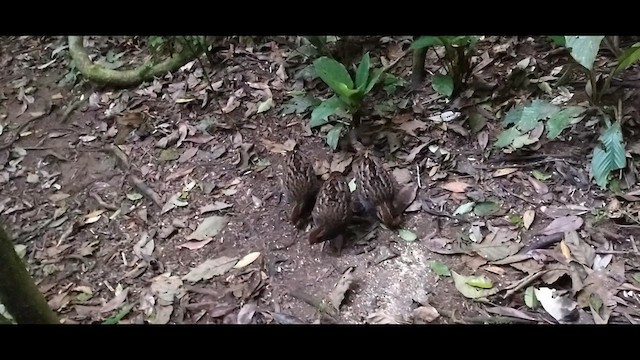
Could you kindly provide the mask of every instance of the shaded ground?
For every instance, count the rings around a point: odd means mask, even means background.
[[[131,90],[102,89],[86,84],[73,87],[59,83],[71,78],[63,38],[2,38],[0,83],[7,84],[0,92],[0,145],[14,138],[17,126],[42,111],[48,113],[22,129],[19,141],[0,150],[0,220],[13,235],[49,303],[67,323],[101,322],[108,318],[122,323],[303,322],[320,320],[318,310],[290,292],[322,298],[332,293],[343,274],[351,269],[354,281],[333,321],[348,323],[380,323],[477,321],[490,313],[528,321],[555,322],[543,309],[529,309],[523,302],[527,286],[565,288],[582,306],[579,321],[593,322],[589,301],[595,292],[609,310],[598,310],[599,316],[612,317],[609,321],[632,322],[638,321],[638,259],[632,243],[638,232],[632,225],[622,226],[613,221],[634,217],[633,200],[620,198],[574,180],[587,178],[594,131],[582,121],[557,142],[540,141],[540,149],[513,159],[489,149],[501,129],[498,120],[510,106],[541,95],[535,84],[516,91],[511,74],[517,63],[528,57],[538,64],[525,77],[537,80],[568,60],[566,55],[547,55],[552,47],[543,40],[532,42],[522,38],[492,38],[480,43],[479,54],[495,60],[476,77],[491,88],[448,103],[431,89],[428,78],[418,91],[399,90],[390,96],[381,90],[376,93],[375,105],[394,103],[395,111],[379,111],[373,120],[381,126],[380,137],[398,145],[392,154],[384,147],[385,161],[400,182],[420,185],[416,200],[409,208],[404,227],[419,236],[412,243],[379,226],[363,241],[347,246],[339,257],[306,242],[306,236],[286,221],[289,208],[282,198],[278,179],[282,173],[280,151],[294,141],[316,160],[319,174],[337,165],[343,154],[335,154],[308,127],[308,113],[281,115],[281,106],[289,100],[287,91],[305,89],[316,96],[327,92],[319,80],[295,79],[295,73],[305,66],[288,46],[272,41],[258,47],[226,42],[213,67],[206,63],[215,91],[213,95],[197,61],[175,74]],[[567,239],[510,264],[491,264],[473,251],[454,251],[474,242],[470,238],[502,237],[516,251],[541,239],[535,236],[554,220],[570,214],[582,218],[575,243]],[[436,275],[434,259],[461,275],[485,275],[502,292],[483,304],[464,297],[449,276]],[[192,283],[182,277],[207,259],[241,258],[257,251],[261,255],[240,270],[221,265],[212,270],[211,279]],[[131,184],[106,146],[117,141],[133,169],[163,200],[158,206]],[[138,53],[143,44],[97,38],[92,46],[97,55],[118,63],[116,54],[125,53],[122,60]],[[495,200],[501,207],[489,216],[438,216],[434,211],[450,214],[468,200]],[[219,233],[200,242],[187,240],[204,218],[214,215],[229,219]],[[394,61],[410,44],[402,39],[386,39],[374,48],[374,56]],[[479,134],[470,133],[466,120],[477,98],[489,105],[479,112],[489,119]],[[461,111],[463,115],[449,124],[428,119],[443,111]],[[392,70],[396,76],[409,78],[410,56],[404,57]],[[529,275],[547,272],[503,299],[505,291]],[[567,262],[565,246],[575,258],[586,257],[593,273]],[[64,120],[64,107],[77,101],[80,92],[90,99]],[[526,210],[536,211],[530,229],[522,226]],[[271,97],[275,107],[256,115],[261,103]],[[534,168],[552,176],[544,182],[531,177]],[[440,66],[430,51],[426,67],[433,72]],[[573,101],[584,101],[583,86],[575,85]],[[174,194],[183,195],[173,208],[161,211]],[[509,172],[505,163],[517,163]],[[203,206],[216,209],[202,214]],[[633,104],[635,92],[626,97]]]

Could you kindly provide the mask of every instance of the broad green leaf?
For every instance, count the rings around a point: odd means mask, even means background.
[[[346,108],[347,108],[346,104],[337,96],[334,96],[324,101],[317,107],[312,111],[310,123],[310,127],[312,128],[324,125],[324,124],[328,123],[328,119],[330,115],[345,113],[347,112]]]
[[[513,141],[511,145],[512,149],[518,149],[524,146],[532,144],[538,141],[540,139],[534,139],[530,138],[529,134],[524,134],[526,135],[521,135],[516,137]]]
[[[551,140],[555,139],[562,131],[572,123],[574,119],[575,119],[585,112],[586,108],[579,106],[570,106],[551,116],[547,123],[547,138]]]
[[[129,200],[134,201],[135,201],[139,200],[143,198],[143,195],[142,195],[138,193],[134,192],[132,193],[127,193],[126,196]]]
[[[538,170],[533,170],[532,173],[533,177],[537,179],[537,180],[544,181],[549,179],[553,176],[544,173]]]
[[[453,78],[449,75],[435,74],[432,79],[432,88],[438,93],[445,96],[449,97],[453,94],[454,86]]]
[[[524,109],[524,106],[521,106],[513,108],[506,113],[503,120],[503,125],[506,126],[517,123],[521,120]]]
[[[399,87],[406,85],[407,81],[402,78],[394,76],[395,75],[389,74],[384,74],[383,80],[384,88],[385,92],[389,95],[393,94],[397,89]]]
[[[604,36],[565,36],[566,47],[571,49],[571,54],[575,61],[589,70],[592,71],[594,62]]]
[[[488,119],[481,114],[479,113],[472,113],[469,117],[469,125],[471,132],[475,134],[479,132],[486,124]]]
[[[468,276],[465,283],[474,287],[485,289],[489,289],[493,287],[493,284],[491,280],[487,276],[483,275],[478,275],[480,276]]]
[[[416,49],[420,49],[430,47],[436,45],[443,45],[442,41],[438,37],[434,36],[421,36],[421,37],[417,39],[411,44],[410,48],[415,50]]]
[[[632,276],[633,280],[636,281],[639,285],[640,283],[640,272],[635,272]]]
[[[370,56],[368,51],[363,56],[357,70],[356,74],[355,83],[355,87],[358,88],[366,86],[368,80],[370,67]]]
[[[373,73],[370,79],[369,79],[366,87],[362,93],[364,94],[368,94],[379,81],[383,73],[383,69],[382,68],[378,68],[374,70],[373,69]]]
[[[317,75],[331,88],[337,93],[341,90],[338,84],[345,84],[348,89],[353,89],[354,85],[350,75],[344,65],[333,59],[326,57],[320,57],[313,62]]]
[[[447,41],[453,46],[459,47],[464,46],[473,46],[478,41],[479,37],[477,36],[456,36]]]
[[[306,36],[305,38],[314,46],[319,49],[324,47],[327,41],[327,37],[325,36]]]
[[[116,324],[121,320],[132,310],[133,306],[134,305],[127,305],[122,308],[114,315],[104,320],[102,324],[107,325],[111,325]]]
[[[491,201],[487,201],[483,202],[477,203],[476,204],[474,208],[474,213],[478,216],[485,216],[493,214],[497,212],[500,208],[498,203]]]
[[[623,52],[618,59],[618,64],[614,72],[614,76],[620,73],[628,68],[640,59],[640,44],[636,44]]]
[[[417,239],[417,235],[411,231],[409,230],[403,229],[399,229],[398,232],[399,237],[408,242],[411,242],[416,240]]]
[[[297,95],[292,97],[289,101],[282,106],[281,114],[284,115],[293,114],[291,113],[301,114],[308,110],[309,108],[317,106],[322,102],[320,100],[309,96],[301,95]]]
[[[557,45],[560,46],[564,47],[566,42],[565,41],[565,36],[548,36],[549,39]]]
[[[462,204],[454,211],[453,216],[466,214],[472,211],[475,205],[475,202],[470,202]]]
[[[493,295],[500,291],[498,288],[486,289],[481,289],[467,284],[468,277],[459,274],[454,271],[450,271],[453,278],[456,289],[464,296],[471,299],[485,298],[489,296]]]
[[[431,268],[436,275],[441,276],[451,276],[451,273],[447,265],[437,260],[432,260],[430,266]]]
[[[529,286],[525,291],[524,295],[524,299],[525,303],[528,307],[532,309],[536,309],[539,305],[539,303],[535,295],[534,288],[533,286]]]
[[[337,148],[338,142],[342,134],[343,124],[339,123],[335,125],[334,125],[332,129],[328,131],[326,138],[326,143],[334,150]]]
[[[609,181],[608,176],[611,171],[621,169],[626,167],[626,157],[621,128],[619,122],[615,122],[606,130],[602,134],[599,139],[603,146],[598,145],[594,148],[592,162],[592,172],[598,186],[605,189]]]
[[[517,137],[521,135],[521,134],[516,127],[512,127],[508,129],[501,132],[498,137],[495,144],[495,147],[499,148],[503,148],[508,146],[512,144],[513,140]]]
[[[552,104],[546,101],[537,99],[532,102],[532,103],[524,107],[520,121],[516,125],[521,132],[525,133],[537,127],[539,121],[554,115],[561,110],[558,106]]]

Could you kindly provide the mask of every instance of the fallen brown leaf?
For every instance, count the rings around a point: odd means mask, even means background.
[[[399,128],[409,134],[409,135],[417,137],[415,130],[420,129],[425,129],[427,124],[425,122],[418,120],[413,120],[402,123],[398,126]]]
[[[350,288],[354,280],[352,273],[355,268],[351,267],[345,272],[339,280],[335,287],[328,296],[328,298],[332,305],[338,311],[345,297],[346,293]]]
[[[344,173],[347,167],[352,163],[353,159],[353,155],[347,152],[339,152],[334,155],[330,165],[330,171],[335,172]]]
[[[444,189],[455,193],[461,193],[465,192],[468,187],[470,187],[470,185],[466,183],[459,181],[453,181],[445,184],[440,187]]]
[[[198,147],[194,147],[196,146],[189,148],[183,152],[177,161],[180,163],[186,162],[187,161],[194,157],[197,153],[198,151]]]
[[[550,235],[561,232],[563,233],[571,231],[578,230],[583,224],[583,219],[577,216],[572,215],[558,218],[552,221],[546,228],[542,230],[539,234],[546,235]]]
[[[191,250],[196,250],[202,248],[213,240],[213,238],[209,238],[209,239],[201,241],[189,241],[185,243],[181,244],[176,247],[180,248],[185,248]]]
[[[493,173],[493,177],[500,177],[508,175],[518,171],[518,168],[503,168],[497,170]]]
[[[124,289],[112,299],[103,306],[100,310],[101,313],[107,313],[115,310],[118,308],[126,301],[128,294],[129,289],[127,288],[128,289]]]

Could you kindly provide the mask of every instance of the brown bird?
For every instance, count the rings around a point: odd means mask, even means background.
[[[394,205],[394,199],[397,193],[395,182],[390,173],[385,169],[380,161],[368,150],[361,150],[361,151],[354,165],[355,170],[356,188],[355,194],[358,201],[366,212],[373,213],[383,224],[392,229],[398,228],[402,222],[402,217],[397,212]]]
[[[286,197],[289,203],[293,203],[293,207],[290,214],[290,220],[298,229],[302,229],[310,216],[315,204],[316,198],[321,184],[315,173],[310,161],[303,153],[296,149],[286,154],[284,165],[284,175],[282,181],[283,189]]]
[[[309,243],[311,245],[330,240],[335,243],[342,243],[343,239],[343,233],[351,218],[351,194],[347,182],[342,174],[334,171],[324,183],[319,194],[314,208],[312,214],[314,226],[308,237]]]

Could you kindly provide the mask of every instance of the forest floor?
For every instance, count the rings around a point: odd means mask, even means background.
[[[403,228],[418,236],[415,240],[380,226],[370,228],[336,255],[320,245],[309,246],[304,231],[297,231],[287,219],[290,208],[281,194],[282,152],[295,144],[315,161],[318,175],[341,170],[349,177],[353,154],[331,151],[316,129],[309,129],[309,103],[291,103],[291,90],[303,90],[312,98],[329,94],[321,79],[304,79],[304,70],[310,63],[294,45],[267,39],[258,44],[223,43],[213,65],[203,59],[210,83],[196,60],[179,71],[133,89],[109,89],[83,82],[70,66],[65,37],[3,37],[0,44],[0,138],[0,221],[8,230],[46,299],[65,323],[117,322],[122,323],[442,323],[498,321],[556,323],[557,312],[571,314],[562,321],[586,323],[636,323],[640,320],[638,234],[635,180],[618,195],[599,189],[589,177],[590,159],[598,134],[598,122],[588,118],[564,131],[554,142],[541,138],[529,152],[512,156],[491,147],[502,128],[500,120],[511,107],[538,98],[566,97],[568,105],[587,101],[580,78],[548,94],[538,84],[558,78],[558,68],[569,62],[569,54],[556,51],[545,38],[491,37],[478,42],[474,82],[463,95],[450,102],[432,90],[430,74],[419,88],[377,89],[369,103],[379,152],[400,185],[417,187],[417,195],[405,213]],[[88,49],[99,60],[115,68],[130,66],[129,59],[142,58],[147,50],[138,39],[92,37]],[[398,78],[410,79],[409,38],[394,37],[367,44],[376,63],[399,61],[389,70]],[[624,90],[625,116],[635,117],[636,89]],[[425,68],[433,74],[442,65],[430,50]],[[131,170],[118,164],[111,145],[117,143]],[[460,205],[475,201],[475,211],[452,216]],[[630,150],[638,143],[632,126],[624,134]],[[82,93],[87,100],[65,118],[65,108],[77,101]],[[559,290],[562,301],[547,296],[547,289]],[[440,113],[461,115],[443,122]],[[159,197],[153,202],[143,188],[150,189]],[[600,64],[612,61],[603,49]],[[487,290],[468,285],[488,282]],[[633,67],[624,76],[638,76]],[[535,306],[533,293],[544,306]]]

